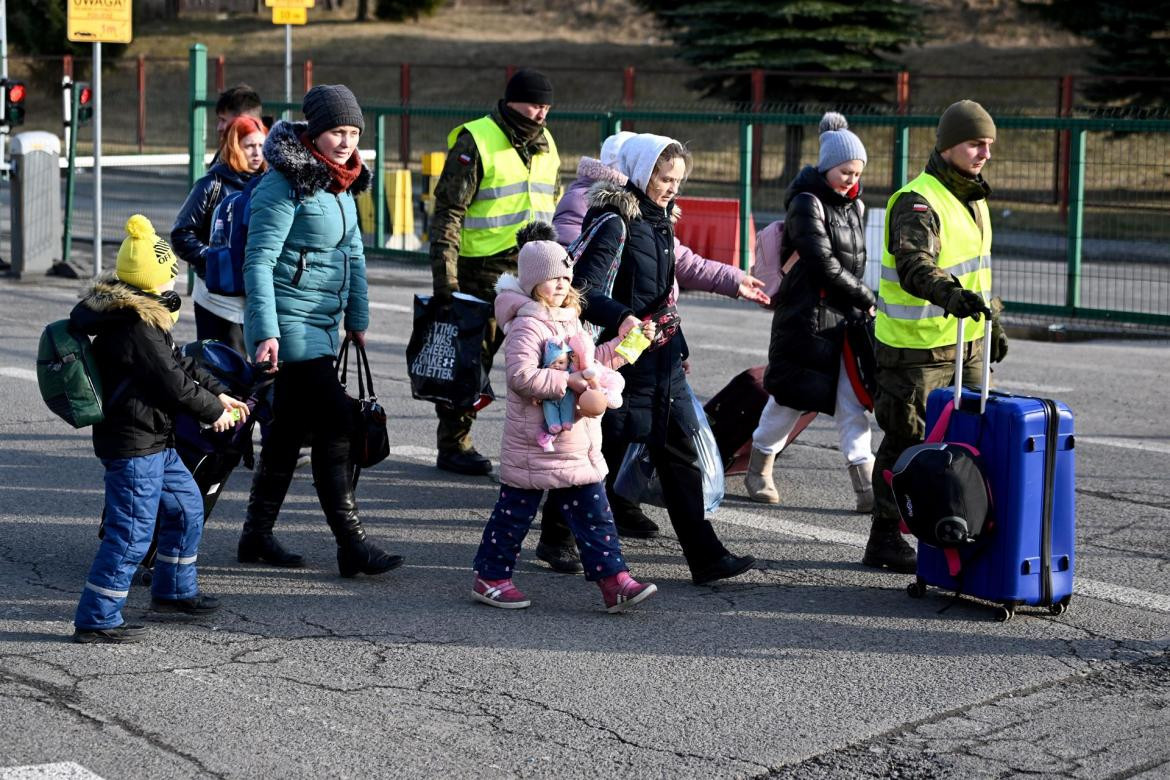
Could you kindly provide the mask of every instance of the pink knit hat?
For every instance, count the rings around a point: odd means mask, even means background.
[[[567,277],[571,278],[573,274],[573,262],[565,249],[555,240],[557,235],[554,227],[547,222],[537,221],[531,223],[520,230],[517,235],[517,240],[520,247],[518,262],[519,283],[526,294],[531,295],[534,288],[546,280]]]

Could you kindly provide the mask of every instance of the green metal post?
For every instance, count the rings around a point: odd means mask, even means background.
[[[751,123],[743,123],[740,128],[739,198],[740,202],[739,233],[740,244],[739,257],[739,267],[746,272],[750,269],[751,258],[750,243],[751,235],[750,230],[752,207],[751,173],[752,169],[752,131],[753,127]]]
[[[206,108],[195,103],[207,99],[207,50],[205,45],[196,42],[189,49],[189,107],[190,113],[189,140],[188,189],[192,188],[196,182],[205,172],[204,158],[206,137]],[[194,267],[188,264],[187,275],[187,289],[189,296],[193,291],[195,284]]]
[[[1067,258],[1068,266],[1066,288],[1066,305],[1074,314],[1081,304],[1081,276],[1082,268],[1084,201],[1084,177],[1086,142],[1086,131],[1082,129],[1070,131],[1068,211],[1067,246]]]
[[[908,180],[909,170],[910,131],[909,125],[898,123],[893,128],[894,134],[893,157],[891,174],[892,178],[891,187],[892,191],[896,191],[906,184]]]
[[[206,136],[206,108],[195,102],[207,100],[207,47],[197,42],[190,47],[189,56],[189,89],[190,111],[188,183],[190,188],[205,172],[204,160]]]
[[[386,216],[385,169],[385,115],[378,112],[375,122],[374,148],[376,156],[373,178],[374,241],[376,247],[383,248],[386,244]]]
[[[67,263],[71,260],[72,219],[72,211],[74,195],[75,165],[77,142],[80,126],[78,119],[79,107],[79,91],[76,87],[76,83],[71,81],[69,89],[71,93],[70,138],[68,152],[68,163],[66,179],[65,206],[62,255],[62,262]]]

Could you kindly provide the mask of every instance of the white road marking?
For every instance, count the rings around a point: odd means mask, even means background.
[[[86,769],[82,766],[74,762],[61,762],[38,765],[29,765],[0,768],[0,780],[103,780],[100,776]]]
[[[413,307],[408,305],[387,303],[371,301],[368,304],[369,308],[409,314],[413,314]]]
[[[18,367],[9,367],[0,367],[0,376],[15,378],[35,382],[37,381],[37,375],[35,370]]]
[[[1170,454],[1170,443],[1140,439],[1126,439],[1110,437],[1090,436],[1077,436],[1077,443],[1082,445],[1086,443],[1133,450],[1152,452],[1160,454]]]
[[[843,544],[862,549],[866,546],[867,539],[866,535],[785,520],[779,517],[772,518],[722,506],[712,516],[714,522],[741,525],[812,541]],[[1081,578],[1074,578],[1074,591],[1076,595],[1122,605],[1166,613],[1170,613],[1170,595],[1145,591],[1111,583]]]
[[[1069,387],[1053,386],[1017,381],[997,381],[995,383],[995,389],[1002,389],[1012,392],[1022,392],[1050,397],[1058,396],[1072,392],[1075,388]]]

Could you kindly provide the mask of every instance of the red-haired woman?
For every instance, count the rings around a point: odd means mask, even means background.
[[[252,178],[262,173],[267,168],[262,151],[267,132],[260,120],[248,115],[242,115],[233,120],[224,133],[215,163],[206,175],[197,181],[182,206],[171,231],[171,242],[178,255],[195,269],[196,277],[193,293],[197,338],[220,340],[246,356],[250,354],[243,342],[244,297],[211,293],[204,282],[205,256],[212,230],[212,219],[216,206],[229,194],[243,189]]]

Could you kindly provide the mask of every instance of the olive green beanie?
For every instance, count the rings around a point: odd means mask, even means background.
[[[979,103],[969,100],[961,100],[949,106],[940,117],[936,134],[936,150],[943,151],[965,141],[980,138],[996,139],[996,129],[993,119]]]

